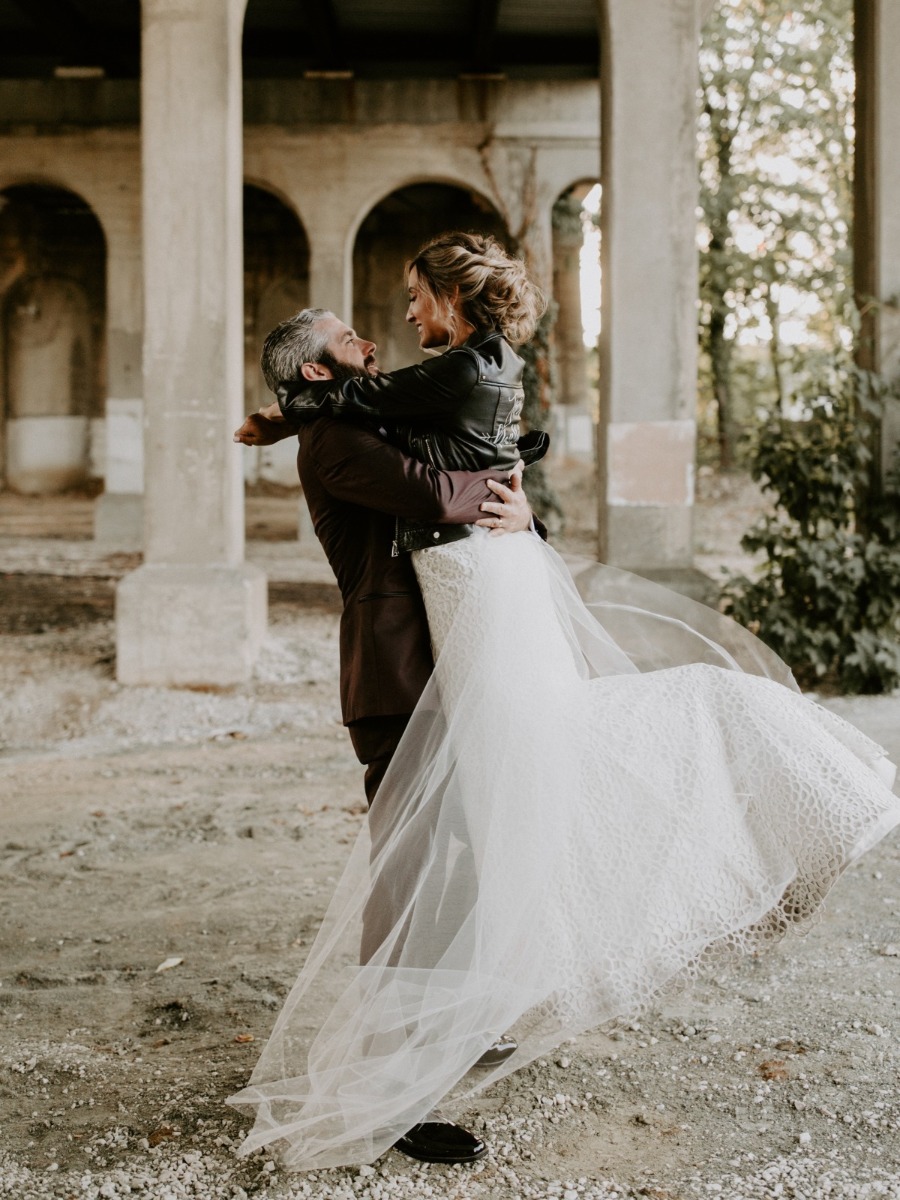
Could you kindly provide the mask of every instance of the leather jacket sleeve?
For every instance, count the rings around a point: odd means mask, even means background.
[[[283,415],[291,424],[298,425],[321,416],[340,418],[350,416],[429,423],[453,413],[459,407],[460,397],[469,394],[479,379],[479,369],[476,356],[467,350],[453,350],[426,362],[373,377],[359,377],[336,384],[333,380],[280,382],[275,392]]]

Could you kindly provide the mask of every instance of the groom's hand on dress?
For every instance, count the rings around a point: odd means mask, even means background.
[[[487,481],[487,486],[497,496],[497,500],[487,501],[480,505],[481,511],[495,515],[479,519],[476,523],[491,530],[492,536],[528,530],[532,528],[532,512],[525,492],[522,487],[522,476],[525,463],[519,462],[510,477],[508,486],[493,480]]]

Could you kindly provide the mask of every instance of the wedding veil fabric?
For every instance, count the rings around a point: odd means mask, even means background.
[[[416,553],[416,564],[436,651],[436,666],[354,847],[314,945],[246,1088],[227,1101],[255,1118],[240,1154],[264,1147],[294,1170],[371,1162],[449,1095],[456,1099],[531,1061],[567,1038],[647,1007],[663,988],[724,950],[751,951],[807,921],[844,867],[900,821],[900,804],[890,791],[894,771],[879,747],[853,727],[801,695],[780,660],[750,634],[714,612],[619,571],[595,568],[587,607],[560,558],[532,533],[493,538],[481,531],[466,540]],[[504,1031],[519,1039],[519,1051],[491,1073],[467,1073],[486,1048]]]

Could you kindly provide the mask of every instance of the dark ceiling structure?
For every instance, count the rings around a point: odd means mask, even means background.
[[[243,39],[244,75],[249,78],[467,78],[585,79],[598,76],[597,0],[248,0]],[[138,78],[140,57],[140,0],[0,0],[0,78],[31,79],[62,77]]]

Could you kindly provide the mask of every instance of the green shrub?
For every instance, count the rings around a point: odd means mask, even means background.
[[[739,574],[724,582],[724,609],[753,630],[791,666],[802,686],[829,686],[847,693],[880,693],[900,686],[900,463],[880,482],[873,464],[885,388],[875,375],[850,367],[835,377],[826,393],[821,389],[805,403],[804,419],[772,418],[761,427],[752,461],[752,474],[774,498],[774,512],[760,519],[741,541],[744,549],[766,555],[755,580]]]

